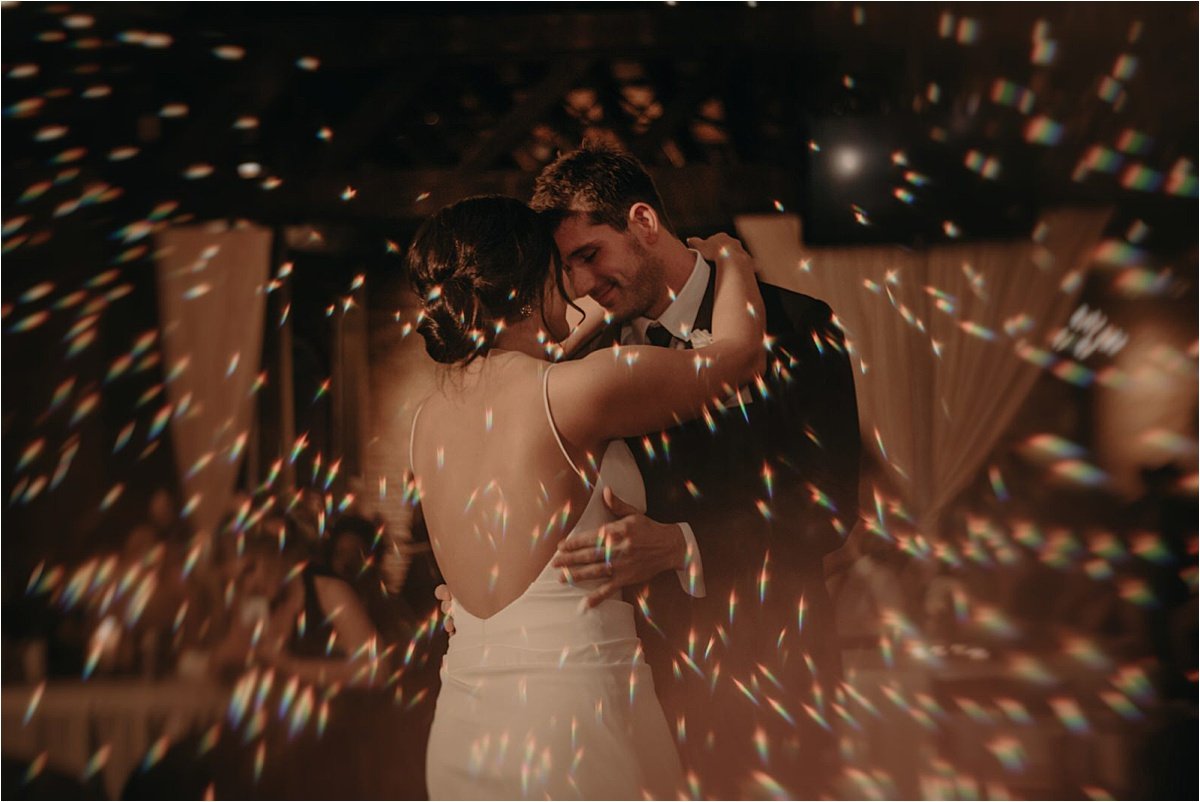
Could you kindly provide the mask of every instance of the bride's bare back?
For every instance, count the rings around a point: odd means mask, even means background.
[[[457,604],[476,617],[489,618],[520,596],[548,563],[559,540],[569,532],[587,504],[591,486],[569,466],[555,435],[546,400],[544,374],[552,365],[518,353],[494,351],[455,376],[450,376],[419,410],[413,432],[412,455],[418,490],[436,559]]]
[[[503,331],[507,338],[525,347],[525,352],[494,346],[477,360],[443,358],[451,367],[414,418],[411,461],[435,556],[457,604],[477,618],[489,618],[522,595],[551,559],[556,546],[582,515],[600,467],[588,455],[602,455],[611,441],[658,430],[697,416],[711,399],[725,397],[764,368],[762,302],[755,285],[749,256],[722,249],[722,259],[730,264],[717,272],[713,314],[713,342],[696,352],[641,346],[604,349],[577,360],[553,364],[527,354],[537,352],[532,315]],[[424,290],[430,298],[442,298],[441,285]],[[537,330],[537,343],[543,342],[547,333]],[[437,325],[455,326],[453,316]],[[592,473],[582,477],[572,465]]]

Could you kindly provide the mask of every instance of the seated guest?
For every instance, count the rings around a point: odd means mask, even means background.
[[[282,517],[265,520],[258,531],[247,535],[238,586],[240,612],[237,621],[214,655],[214,666],[219,672],[231,666],[239,669],[254,660],[311,683],[369,685],[378,677],[371,664],[377,633],[353,587],[305,559],[304,547],[287,534],[291,528]]]
[[[326,547],[327,565],[334,575],[353,585],[360,581],[369,567],[369,557],[372,553],[375,539],[375,527],[368,519],[355,515],[341,515],[331,526]]]
[[[338,798],[389,798],[405,787],[403,772],[414,773],[421,767],[397,758],[391,737],[402,723],[403,710],[392,703],[392,693],[382,687],[389,677],[389,668],[374,660],[376,632],[352,586],[308,559],[311,555],[289,519],[273,514],[247,532],[240,558],[229,547],[237,536],[222,532],[218,553],[239,565],[234,586],[230,630],[211,656],[210,667],[226,680],[237,680],[232,699],[238,699],[238,689],[253,689],[240,705],[231,701],[232,720],[218,730],[202,727],[183,737],[151,771],[136,772],[122,794],[125,799],[195,798],[203,793],[221,797],[281,799]]]
[[[387,592],[381,573],[375,534],[383,528],[357,514],[344,514],[336,519],[330,528],[326,551],[326,561],[332,573],[351,585],[363,603],[371,622],[380,635],[380,650],[398,643],[403,652],[419,623],[415,613],[403,597]]]

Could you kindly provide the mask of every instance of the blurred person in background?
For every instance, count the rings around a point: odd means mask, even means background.
[[[370,665],[377,633],[353,587],[310,561],[304,547],[292,534],[292,527],[286,518],[272,517],[263,522],[260,530],[247,535],[238,583],[238,607],[235,623],[214,654],[213,669],[220,672],[252,662],[268,665],[309,683],[371,684],[373,676]]]
[[[399,593],[392,593],[386,585],[380,563],[380,543],[384,536],[384,523],[377,524],[359,514],[347,513],[338,517],[330,527],[324,551],[326,563],[331,573],[351,586],[365,607],[369,619],[379,634],[381,650],[393,644],[401,643],[406,646],[417,625],[417,617],[412,608]]]

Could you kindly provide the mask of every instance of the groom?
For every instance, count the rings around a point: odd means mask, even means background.
[[[840,677],[840,659],[821,558],[840,545],[857,518],[859,431],[853,377],[843,335],[823,301],[763,284],[769,368],[756,386],[728,389],[703,418],[630,443],[645,479],[649,510],[643,516],[606,492],[606,501],[621,518],[598,533],[578,533],[564,541],[554,561],[572,580],[607,579],[590,600],[594,603],[627,587],[643,612],[641,634],[668,720],[675,726],[681,750],[704,797],[735,798],[771,793],[775,781],[793,798],[814,797],[829,783],[835,762],[831,707]],[[653,181],[635,158],[610,149],[587,147],[561,156],[538,176],[531,206],[551,218],[562,262],[577,296],[589,296],[612,317],[586,347],[652,344],[672,348],[701,348],[710,337],[715,269],[674,235]]]

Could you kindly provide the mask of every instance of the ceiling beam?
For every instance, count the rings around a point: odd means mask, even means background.
[[[727,69],[727,60],[719,55],[704,62],[693,70],[684,68],[676,81],[682,85],[672,97],[666,99],[658,98],[663,104],[663,112],[647,129],[644,133],[629,143],[636,155],[644,161],[652,161],[665,142],[676,134],[681,126],[695,115],[700,102],[711,96],[720,94],[719,76]]]
[[[546,77],[525,96],[495,128],[482,132],[472,147],[464,154],[459,166],[459,171],[468,172],[487,169],[499,156],[512,150],[529,136],[531,129],[553,105],[561,101],[591,66],[591,58],[563,58],[550,63]]]
[[[396,117],[436,72],[437,66],[432,60],[408,63],[387,73],[365,96],[351,118],[337,128],[327,161],[330,166],[341,167],[362,155],[387,124]]]

